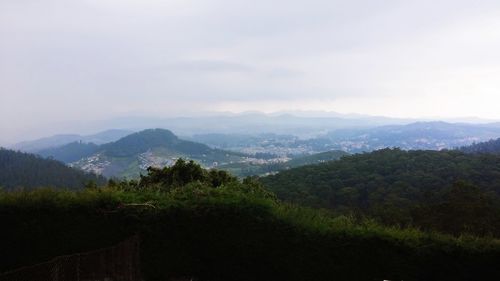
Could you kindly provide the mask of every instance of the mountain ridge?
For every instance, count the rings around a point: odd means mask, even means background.
[[[129,130],[112,129],[108,129],[97,133],[88,135],[72,134],[58,134],[51,136],[28,141],[22,141],[8,147],[9,149],[18,150],[26,152],[37,152],[43,150],[57,147],[65,145],[70,143],[79,141],[87,143],[94,143],[98,145],[116,140],[133,132]]]

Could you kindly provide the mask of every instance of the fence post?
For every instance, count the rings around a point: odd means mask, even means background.
[[[76,270],[77,280],[75,281],[80,281],[80,267],[81,255],[79,252],[77,255],[77,266]]]
[[[52,281],[59,281],[59,262],[60,264],[59,259],[55,259],[54,262],[54,266],[52,268]]]

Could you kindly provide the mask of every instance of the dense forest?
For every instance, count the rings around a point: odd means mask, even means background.
[[[11,189],[20,187],[24,188],[47,187],[67,188],[74,189],[82,188],[89,183],[101,184],[105,183],[105,179],[92,174],[88,174],[81,171],[66,166],[65,164],[55,160],[48,159],[44,159],[36,155],[9,150],[0,148],[0,187]]]
[[[455,237],[434,233],[425,233],[412,228],[405,229],[382,226],[370,220],[358,220],[349,216],[334,216],[329,213],[280,202],[254,179],[248,178],[241,181],[222,171],[204,169],[192,162],[178,161],[174,166],[162,169],[152,169],[138,181],[109,182],[105,187],[91,187],[79,192],[40,189],[32,191],[0,192],[0,213],[2,217],[2,230],[0,234],[0,252],[9,254],[0,256],[0,272],[48,260],[57,255],[73,253],[111,245],[133,234],[139,234],[141,238],[141,269],[145,280],[174,280],[180,276],[203,280],[235,281],[272,280],[276,281],[329,280],[493,280],[500,278],[500,242],[492,238],[478,238],[469,236]]]
[[[500,156],[490,155],[471,155],[456,151],[405,151],[397,149],[385,149],[373,152],[344,157],[340,160],[317,165],[306,166],[284,171],[276,175],[260,178],[261,182],[281,199],[308,206],[333,210],[339,213],[351,213],[375,218],[383,223],[393,225],[411,225],[431,230],[436,230],[454,234],[469,233],[484,235],[493,234],[500,237],[500,165]]]
[[[468,146],[461,147],[460,150],[467,153],[485,153],[496,154],[500,154],[500,139],[494,139],[496,140],[491,140],[486,142],[476,143],[472,145]]]

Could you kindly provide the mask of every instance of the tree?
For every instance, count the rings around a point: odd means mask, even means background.
[[[159,186],[164,189],[168,189],[180,187],[192,182],[199,182],[204,183],[214,188],[232,182],[237,181],[237,179],[225,171],[213,170],[208,171],[204,169],[198,164],[191,160],[186,162],[183,158],[177,160],[175,164],[170,167],[158,168],[150,167],[147,169],[148,173],[145,177],[141,175],[139,186],[145,188],[143,187]]]

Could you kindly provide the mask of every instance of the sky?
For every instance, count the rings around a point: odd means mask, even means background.
[[[0,0],[0,143],[12,141],[26,131],[48,127],[60,121],[83,121],[129,116],[182,116],[211,111],[228,111],[233,112],[256,111],[271,112],[293,110],[308,110],[417,118],[443,118],[472,116],[500,120],[500,1],[426,0],[413,1],[261,0],[245,1],[231,0]]]

